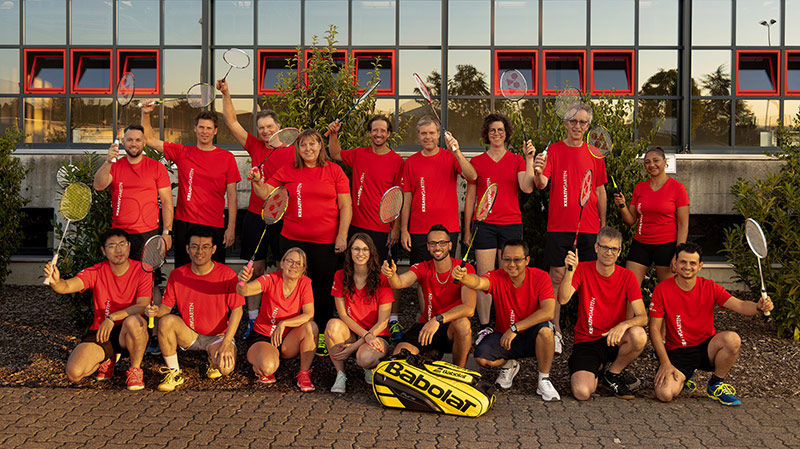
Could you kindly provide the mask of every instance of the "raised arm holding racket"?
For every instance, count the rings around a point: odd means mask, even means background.
[[[591,196],[592,191],[594,190],[593,179],[593,173],[591,169],[586,169],[581,185],[579,201],[580,209],[575,235],[571,249],[573,253],[577,252],[578,235],[580,230],[580,226],[584,208]],[[574,267],[571,265],[567,267],[567,271],[573,271]]]
[[[500,80],[500,89],[502,94],[506,99],[514,102],[520,119],[520,122],[523,135],[523,141],[526,142],[529,140],[524,125],[524,119],[519,102],[527,93],[527,82],[524,76],[517,69],[504,71]]]
[[[766,238],[758,222],[752,218],[748,218],[745,223],[745,231],[746,239],[751,250],[757,257],[761,287],[761,296],[762,300],[766,300],[768,296],[765,287],[762,269],[761,260],[767,257],[768,249]],[[763,312],[765,316],[770,316],[770,311],[768,310]]]
[[[581,105],[581,97],[580,92],[576,89],[568,88],[561,91],[554,101],[554,109],[556,116],[560,118],[563,124],[573,119],[580,109]],[[541,174],[547,156],[547,152],[554,136],[559,127],[557,125],[551,134],[547,145],[541,155],[541,164],[537,164],[536,173]]]
[[[69,226],[71,222],[76,222],[84,219],[88,213],[92,200],[92,195],[91,190],[87,185],[78,182],[68,185],[62,195],[58,210],[67,221],[59,245],[52,258],[51,263],[54,267],[58,260],[59,254],[65,238],[69,230]],[[51,277],[45,277],[43,284],[49,285]]]
[[[462,259],[460,266],[464,268],[467,262],[467,258],[472,247],[478,231],[478,225],[486,219],[490,213],[495,200],[497,197],[498,184],[493,183],[489,185],[478,203],[476,210],[475,219],[473,222],[471,234],[472,234],[468,248]],[[454,279],[455,284],[459,284],[459,281]]]
[[[358,104],[371,95],[380,84],[380,80],[373,80],[367,87],[365,91],[345,113],[341,117],[336,120],[337,123],[342,123],[345,118],[355,109]],[[330,129],[325,132],[324,136],[327,137],[330,135],[331,131]]]

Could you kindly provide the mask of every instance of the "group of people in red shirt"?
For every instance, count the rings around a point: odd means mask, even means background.
[[[613,197],[625,224],[637,227],[625,269],[616,263],[622,246],[621,232],[606,226],[607,205],[605,161],[594,156],[583,139],[592,119],[592,108],[584,103],[564,125],[567,137],[538,154],[529,140],[518,155],[506,147],[513,130],[507,117],[494,113],[485,116],[480,132],[487,151],[467,161],[454,137],[444,132],[446,148],[439,147],[442,130],[435,118],[422,117],[415,126],[421,149],[405,161],[386,144],[392,132],[391,120],[379,114],[367,123],[371,146],[342,150],[338,138],[341,122],[330,123],[328,148],[317,130],[303,130],[291,146],[273,148],[266,142],[281,127],[276,114],[268,109],[257,114],[257,137],[239,125],[225,80],[216,83],[223,96],[223,117],[230,132],[251,156],[251,198],[243,222],[242,258],[250,259],[263,229],[261,206],[271,191],[284,185],[290,197],[282,223],[267,228],[266,245],[253,266],[237,273],[225,264],[225,249],[235,240],[236,184],[241,178],[233,155],[212,144],[218,128],[216,113],[200,112],[195,119],[196,146],[160,141],[149,124],[153,102],[142,105],[142,124],[126,127],[123,142],[126,156],[118,160],[119,147],[113,144],[93,183],[96,189],[111,188],[113,227],[100,238],[106,260],[64,281],[54,265],[44,267],[53,289],[60,294],[93,289],[95,318],[89,333],[68,358],[67,375],[74,383],[95,373],[100,380],[110,378],[120,353],[131,355],[126,384],[132,390],[144,388],[141,363],[148,341],[146,317],[158,318],[156,340],[166,365],[158,390],[171,391],[183,383],[176,349],[204,351],[208,356],[207,376],[214,379],[234,371],[237,351],[234,336],[247,306],[246,354],[260,383],[273,384],[281,360],[300,357],[297,385],[303,391],[314,391],[310,374],[314,355],[328,355],[337,372],[331,392],[346,392],[345,361],[353,355],[371,384],[373,368],[391,352],[391,339],[397,340],[393,354],[406,350],[439,358],[450,352],[456,365],[465,366],[473,346],[471,318],[477,310],[479,328],[472,355],[479,366],[499,368],[498,386],[510,389],[522,358],[535,357],[538,371],[537,392],[545,401],[561,400],[549,377],[553,358],[563,350],[558,311],[577,293],[578,312],[569,364],[571,393],[577,400],[588,400],[601,382],[620,398],[634,398],[632,380],[621,372],[641,354],[648,340],[648,315],[639,286],[652,263],[660,280],[649,306],[649,338],[661,363],[654,382],[657,399],[669,402],[684,389],[696,389],[693,374],[698,369],[713,372],[706,391],[709,397],[729,406],[740,403],[725,377],[738,356],[740,341],[736,332],[716,332],[712,321],[715,304],[749,316],[772,309],[770,298],[743,302],[699,275],[702,249],[687,241],[689,200],[684,186],[667,175],[664,151],[654,147],[643,156],[649,179],[636,185],[629,205],[621,192]],[[528,243],[524,242],[519,193],[549,188],[548,222],[543,261],[550,273],[531,267]],[[152,278],[137,262],[144,241],[160,232],[167,246],[175,246],[175,264],[160,302]],[[498,184],[496,202],[474,237],[476,268],[454,257],[459,236],[471,242],[476,202],[491,184]],[[417,284],[420,320],[403,333],[393,291]],[[378,205],[385,190],[400,185],[406,198],[398,221],[386,224],[378,219]],[[176,164],[178,173],[177,207],[173,218],[170,180],[163,165],[142,155],[145,144]],[[572,244],[578,226],[580,181],[588,168],[594,172],[592,194],[584,209],[575,249]],[[400,273],[387,251],[398,244],[410,252],[410,269]],[[467,180],[463,233],[459,222],[458,176]],[[265,274],[266,247],[277,261],[277,270]],[[352,169],[352,181],[331,159],[342,162]],[[493,304],[495,325],[489,326]]]

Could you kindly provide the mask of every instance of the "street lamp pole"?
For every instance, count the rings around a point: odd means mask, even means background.
[[[768,47],[771,47],[771,26],[776,23],[776,19],[772,18],[774,19],[769,19],[769,21],[765,20],[759,21],[760,25],[767,27],[768,37]],[[770,100],[768,98],[765,113],[764,130],[768,129],[768,113],[770,104]]]

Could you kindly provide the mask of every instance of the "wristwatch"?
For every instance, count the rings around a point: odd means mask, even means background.
[[[174,235],[172,230],[164,230],[162,233],[162,235],[167,235],[172,236]]]
[[[511,324],[510,329],[510,330],[516,334],[519,332],[517,328],[516,324]]]
[[[441,324],[443,323],[444,318],[442,314],[439,314],[435,316],[436,321]]]

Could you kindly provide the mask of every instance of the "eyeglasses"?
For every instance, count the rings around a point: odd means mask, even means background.
[[[444,247],[451,243],[450,240],[441,240],[439,241],[428,241],[427,244],[428,246],[433,248],[438,247]]]
[[[116,249],[118,248],[122,249],[126,247],[131,243],[127,241],[123,241],[125,242],[112,243],[106,244],[105,247],[110,250]]]
[[[297,260],[285,259],[284,262],[285,263],[290,267],[301,267],[303,266],[303,262],[299,260]]]
[[[517,265],[525,263],[526,259],[527,258],[516,258],[504,257],[500,260],[505,264],[509,264],[513,263],[513,264]]]
[[[488,130],[488,134],[505,134],[505,129],[503,128],[498,128],[496,129],[490,129]]]
[[[368,247],[361,247],[363,248],[356,247],[352,247],[351,250],[352,252],[357,253],[368,253],[370,252]]]
[[[209,244],[203,245],[201,245],[193,244],[189,245],[189,250],[193,252],[196,252],[201,250],[205,252],[205,251],[209,251],[214,246]]]
[[[587,126],[589,122],[586,120],[582,120],[572,119],[567,121],[568,122],[570,126],[574,126],[579,125],[582,127],[583,127]]]
[[[599,244],[597,244],[598,249],[603,252],[614,254],[616,254],[620,252],[621,248],[619,247],[611,247]]]

